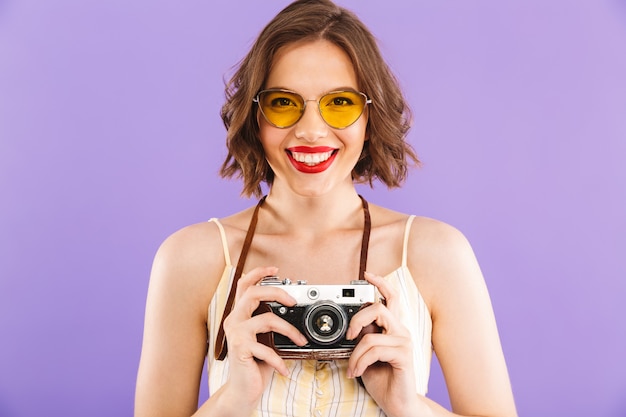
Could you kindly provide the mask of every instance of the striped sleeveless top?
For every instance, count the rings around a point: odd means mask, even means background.
[[[383,412],[363,387],[354,379],[347,378],[347,359],[330,361],[302,360],[286,360],[285,362],[290,372],[288,377],[284,377],[278,373],[274,373],[253,416],[258,417],[300,416],[331,417],[354,416],[361,417],[384,416]],[[427,390],[432,352],[431,338],[432,326],[431,316],[423,299],[407,266],[407,256],[408,236],[414,216],[409,216],[405,228],[401,266],[384,278],[394,286],[402,296],[401,319],[409,329],[412,339],[417,393],[425,395]],[[208,308],[208,329],[209,341],[207,362],[210,396],[228,380],[229,366],[228,356],[222,361],[216,360],[213,354],[218,330],[235,271],[235,267],[231,262],[225,231],[217,218],[209,220],[217,225],[221,236],[226,266],[213,297]]]

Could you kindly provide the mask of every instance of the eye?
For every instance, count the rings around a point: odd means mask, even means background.
[[[326,95],[321,99],[320,104],[325,107],[331,107],[337,111],[357,106],[360,101],[361,96],[351,91],[338,91]]]
[[[354,104],[352,100],[346,97],[340,97],[342,96],[333,98],[330,104],[334,106],[347,106],[352,105]]]
[[[297,106],[297,105],[293,100],[288,97],[276,97],[271,100],[270,105],[273,107],[284,107]]]

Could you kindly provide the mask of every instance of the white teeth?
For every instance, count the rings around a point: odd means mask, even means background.
[[[311,166],[324,162],[329,159],[332,154],[332,150],[327,152],[319,153],[309,153],[291,152],[292,157],[297,161],[305,164]]]

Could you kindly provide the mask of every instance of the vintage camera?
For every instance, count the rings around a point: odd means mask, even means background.
[[[361,308],[375,302],[377,298],[377,291],[376,287],[363,280],[357,280],[345,285],[307,285],[306,281],[299,281],[293,282],[288,279],[281,279],[272,276],[264,278],[259,284],[263,286],[274,285],[279,286],[297,300],[297,304],[291,307],[283,305],[277,302],[264,302],[254,314],[270,311],[284,319],[293,325],[308,339],[309,343],[302,347],[295,344],[288,338],[278,333],[267,333],[258,335],[258,340],[262,343],[274,348],[281,357],[291,359],[319,359],[324,360],[348,358],[360,338],[346,341],[345,336],[350,320]],[[371,326],[364,332],[380,331]]]

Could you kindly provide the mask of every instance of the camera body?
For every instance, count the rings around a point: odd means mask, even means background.
[[[277,302],[263,302],[255,314],[270,311],[292,324],[306,337],[309,343],[302,347],[295,344],[288,338],[278,333],[267,333],[257,336],[260,342],[273,348],[281,357],[291,359],[319,359],[324,360],[348,358],[361,336],[352,340],[346,340],[345,335],[351,318],[362,308],[377,301],[377,291],[376,287],[363,280],[357,280],[345,285],[307,285],[306,281],[297,281],[293,283],[288,279],[281,280],[277,277],[266,277],[261,281],[260,286],[274,285],[279,286],[298,301],[293,307],[283,305]],[[371,332],[377,330],[367,329]]]

